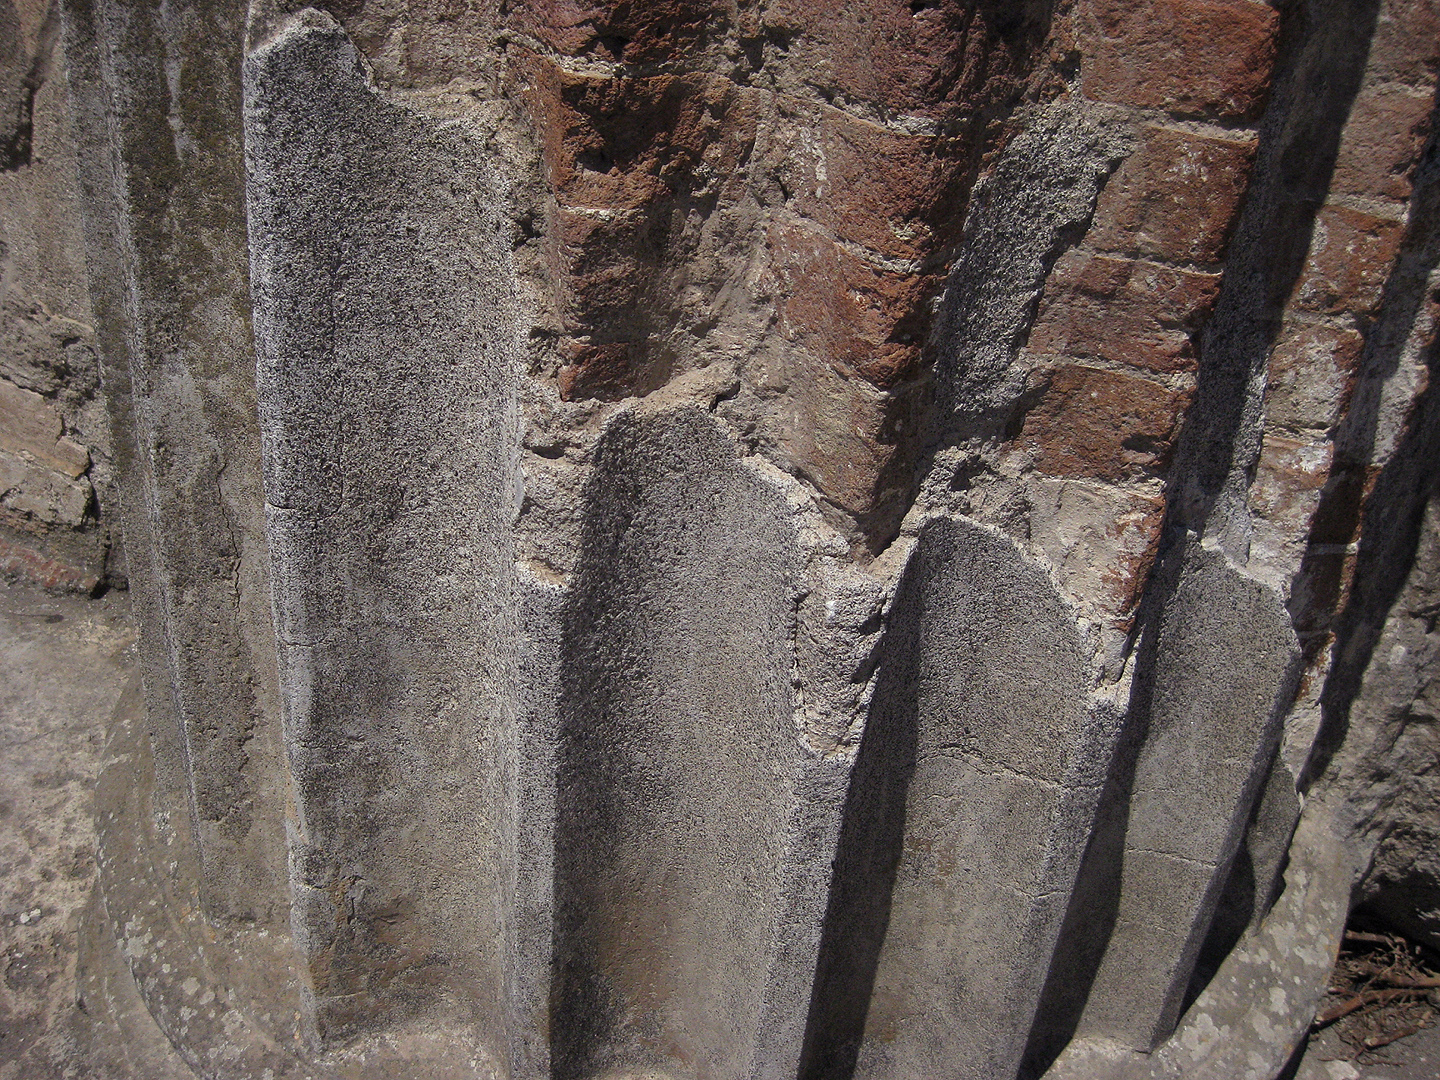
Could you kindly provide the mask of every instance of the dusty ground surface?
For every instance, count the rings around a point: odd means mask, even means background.
[[[103,929],[89,938],[104,940],[103,916],[92,902],[95,880],[92,790],[100,767],[106,723],[133,667],[134,632],[126,593],[112,593],[98,600],[53,596],[36,589],[0,585],[0,974],[0,1080],[169,1078],[174,1075],[166,1048],[145,1037],[143,1051],[129,1050],[119,1024],[145,1020],[135,1015],[134,1002],[109,991],[100,1002],[88,987],[107,987],[108,951],[91,949],[94,958],[82,965],[82,920]]]
[[[95,882],[92,789],[101,764],[106,724],[133,668],[135,634],[126,593],[111,593],[97,600],[53,596],[36,589],[0,585],[0,973],[0,1080],[133,1080],[173,1080],[188,1075],[145,1015],[109,949],[102,911],[94,901]],[[1359,1058],[1334,1025],[1315,1036],[1293,1080],[1431,1080],[1440,1075],[1440,1026],[1430,1027]]]
[[[1440,1075],[1440,1026],[1433,1026],[1395,1042],[1375,1052],[1356,1057],[1354,1048],[1343,1042],[1332,1028],[1314,1035],[1293,1080],[1433,1080]]]
[[[0,1078],[77,1075],[75,1042],[77,923],[94,887],[94,832],[91,794],[98,771],[106,721],[123,686],[135,639],[123,593],[93,601],[49,596],[37,590],[9,586],[0,592],[0,825],[0,963]]]

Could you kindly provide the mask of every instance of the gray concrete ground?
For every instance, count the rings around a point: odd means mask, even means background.
[[[95,902],[93,786],[101,764],[106,724],[133,669],[135,633],[126,593],[113,593],[96,600],[54,596],[32,588],[0,585],[0,975],[0,1080],[179,1080],[190,1075],[150,1021],[111,948],[101,906]],[[1440,1026],[1384,1047],[1371,1061],[1349,1061],[1351,1051],[1329,1032],[1316,1036],[1293,1080],[1436,1080],[1440,1075]]]

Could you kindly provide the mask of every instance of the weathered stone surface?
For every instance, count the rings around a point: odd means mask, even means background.
[[[155,645],[143,653],[144,679],[162,788],[185,794],[200,852],[200,902],[210,917],[278,929],[286,922],[283,757],[278,728],[274,644],[261,493],[245,240],[239,68],[244,11],[241,5],[195,7],[176,20],[159,4],[81,0],[64,8],[72,103],[82,135],[79,181],[93,309],[127,536],[125,556],[143,636]]]
[[[36,464],[27,457],[0,450],[0,501],[7,513],[8,523],[22,528],[31,523],[42,526],[56,525],[74,528],[83,525],[90,506],[92,493],[89,483],[70,478],[62,472]]]
[[[1098,199],[1089,243],[1100,250],[1142,254],[1176,262],[1217,263],[1223,254],[1248,177],[1256,145],[1253,138],[1198,136],[1182,130],[1155,126],[1142,129],[1140,146],[1121,166]]]
[[[1278,18],[1275,9],[1257,0],[1149,0],[1140,4],[1117,0],[1089,0],[1081,6],[1082,87],[1088,98],[1166,110],[1184,116],[1250,117],[1258,111],[1270,83]]]
[[[98,399],[98,372],[85,277],[85,256],[75,178],[76,140],[65,90],[65,61],[58,9],[43,0],[0,3],[0,452],[7,454],[5,506],[0,523],[7,544],[30,555],[6,561],[5,578],[36,579],[51,588],[90,588],[100,581],[118,585],[124,581],[123,568],[112,555],[112,517],[118,509],[103,402]],[[30,391],[45,398],[37,404]]]
[[[1064,247],[1064,238],[1083,231],[1094,213],[1097,194],[1129,146],[1125,134],[1101,128],[1096,116],[1072,108],[1052,107],[1005,149],[987,178],[965,227],[962,243],[950,271],[935,335],[937,345],[936,378],[942,404],[954,414],[952,425],[993,424],[998,413],[1008,419],[1025,383],[1026,370],[1014,363],[1057,249]]]
[[[58,411],[39,394],[21,388],[6,380],[0,379],[0,450],[26,458],[43,467],[73,479],[80,477],[89,467],[89,455],[85,449],[63,434],[64,426]]]
[[[1432,812],[1439,794],[1431,764],[1435,759],[1440,686],[1436,676],[1436,652],[1440,645],[1434,617],[1440,584],[1440,508],[1432,493],[1419,523],[1415,560],[1388,617],[1349,719],[1355,735],[1344,765],[1368,778],[1349,792],[1355,809],[1374,809],[1364,833],[1369,851],[1357,897],[1381,918],[1434,948],[1440,941],[1440,832]],[[1337,795],[1349,785],[1333,784]]]
[[[1136,742],[1131,765],[1122,751],[1116,813],[1125,844],[1109,894],[1086,897],[1094,919],[1113,918],[1092,928],[1106,942],[1078,1030],[1082,1038],[1109,1038],[1139,1051],[1153,1050],[1173,1028],[1214,907],[1279,740],[1281,721],[1294,695],[1300,657],[1285,609],[1270,590],[1241,576],[1220,553],[1206,550],[1192,539],[1176,552],[1163,608],[1140,655],[1128,737]]]
[[[1015,1074],[1078,861],[1078,838],[1093,807],[1109,749],[1107,726],[1087,700],[1082,643],[1072,617],[1041,570],[1023,558],[1010,542],[975,525],[941,518],[923,525],[892,607],[875,698],[851,781],[811,1022],[808,1075],[916,1076],[940,1073],[975,1078]]]
[[[745,1076],[755,1053],[786,902],[787,833],[811,759],[792,721],[791,648],[802,561],[784,494],[743,468],[734,449],[702,413],[684,410],[645,418],[623,413],[602,438],[587,504],[581,560],[564,619],[557,784],[554,977],[550,1017],[554,1075],[569,1077],[670,1068],[677,1060],[699,1075]],[[799,1047],[788,1054],[792,1075]]]
[[[330,19],[311,12],[284,26],[246,61],[246,131],[261,432],[265,447],[265,493],[287,746],[294,773],[297,819],[291,839],[292,924],[308,966],[309,1004],[321,1034],[335,1037],[443,1004],[481,1049],[500,1059],[509,913],[498,899],[509,892],[513,770],[514,574],[506,529],[516,510],[514,387],[517,345],[505,243],[479,149],[464,121],[443,121],[383,99],[368,83],[354,48]]]
[[[96,318],[71,305],[33,229],[6,226],[1,368],[31,425],[9,460],[63,479],[86,449],[103,514],[104,449],[88,440],[95,345],[116,422],[149,700],[118,726],[106,784],[105,901],[148,1009],[197,1068],[238,1075],[716,1080],[1038,1076],[1056,1060],[1088,1078],[1275,1075],[1304,1029],[1355,874],[1376,849],[1375,904],[1431,904],[1421,846],[1424,783],[1363,794],[1363,769],[1410,770],[1429,744],[1397,715],[1427,716],[1426,598],[1392,609],[1433,448],[1435,157],[1418,147],[1434,91],[1433,46],[1395,32],[1427,24],[1410,0],[1359,0],[1278,8],[1252,0],[997,5],[985,0],[455,4],[355,0],[317,11],[67,0]],[[0,540],[0,559],[51,572],[43,553]],[[41,82],[27,176],[45,165]],[[35,5],[26,0],[20,53],[38,57]],[[1301,797],[1312,810],[1286,852]]]

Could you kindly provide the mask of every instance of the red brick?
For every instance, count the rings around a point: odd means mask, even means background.
[[[563,54],[573,56],[588,55],[600,60],[622,60],[635,63],[676,58],[725,16],[729,5],[715,0],[663,0],[587,2],[583,0],[529,0],[513,10],[513,24]]]
[[[929,301],[942,284],[939,276],[897,273],[867,264],[831,240],[799,225],[776,225],[770,232],[771,264],[780,297],[779,330],[789,340],[799,342],[811,352],[881,388],[888,389],[915,371],[929,322]]]
[[[1296,286],[1292,302],[1298,309],[1318,312],[1368,314],[1378,306],[1384,284],[1403,238],[1403,225],[1399,222],[1346,207],[1327,205],[1317,214],[1307,263]]]
[[[772,0],[763,7],[766,29],[773,40],[784,42],[786,67],[797,79],[846,99],[877,106],[886,113],[941,118],[968,117],[1016,97],[1035,59],[1042,56],[1047,21],[1039,13],[1040,5],[1017,2],[1000,5],[982,5],[970,0],[935,0],[916,9],[908,0]]]
[[[1101,571],[1101,581],[1113,611],[1122,617],[1118,625],[1128,631],[1130,627],[1130,616],[1136,609],[1158,552],[1165,509],[1164,499],[1148,499],[1138,496],[1133,499],[1133,509],[1116,519],[1109,530],[1115,542],[1116,556],[1114,562]]]
[[[959,139],[904,135],[827,106],[810,115],[791,115],[787,127],[805,134],[777,145],[774,167],[798,211],[832,230],[836,236],[891,257],[916,258],[929,254],[952,226],[957,228],[969,164],[969,153]]]
[[[1100,195],[1088,243],[1096,249],[1139,253],[1179,261],[1217,263],[1222,258],[1248,179],[1256,145],[1254,137],[1216,138],[1152,125],[1144,130],[1144,145],[1122,164]]]
[[[1267,423],[1293,432],[1311,429],[1329,430],[1340,418],[1346,405],[1364,345],[1363,337],[1355,329],[1334,327],[1324,324],[1309,325],[1286,323],[1269,360],[1265,404]]]
[[[1331,185],[1332,194],[1383,197],[1406,201],[1410,198],[1413,172],[1430,131],[1430,119],[1434,104],[1433,95],[1420,96],[1400,90],[1370,90],[1361,93],[1354,102],[1342,138]]]
[[[1181,116],[1253,117],[1259,112],[1272,77],[1278,16],[1273,8],[1260,0],[1082,0],[1079,38],[1082,51],[1082,92],[1090,99],[1164,110]]]
[[[1018,444],[1032,453],[1037,469],[1051,475],[1118,480],[1161,471],[1166,464],[1182,413],[1190,397],[1144,378],[1070,364],[1041,375],[1034,404],[1025,415]]]
[[[1050,276],[1029,342],[1030,350],[1082,358],[1100,358],[1163,373],[1195,370],[1196,364],[1193,339],[1211,310],[1219,291],[1220,275],[1180,270],[1151,262],[1101,255],[1074,248],[1058,260]]]
[[[42,552],[0,536],[0,580],[20,580],[38,585],[46,589],[88,593],[93,593],[99,584],[98,576],[86,568],[72,565]]]
[[[558,386],[562,400],[596,399],[614,401],[629,396],[642,396],[663,386],[672,374],[671,367],[658,357],[647,358],[646,344],[627,341],[597,344],[571,338],[560,341],[560,352],[569,361],[558,374]]]
[[[650,217],[641,211],[599,213],[558,207],[552,212],[547,233],[551,265],[560,287],[562,321],[568,330],[583,332],[597,320],[631,314],[645,298],[656,271]]]
[[[750,155],[757,125],[750,103],[755,93],[743,91],[727,79],[702,75],[610,78],[583,76],[564,71],[551,61],[534,57],[529,63],[531,112],[541,143],[549,184],[561,203],[577,206],[632,208],[704,187],[709,178],[733,174]]]

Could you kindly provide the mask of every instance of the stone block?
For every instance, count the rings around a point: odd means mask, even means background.
[[[1325,205],[1316,216],[1308,259],[1293,293],[1292,304],[1301,310],[1331,314],[1348,313],[1363,315],[1373,312],[1380,302],[1384,286],[1402,242],[1405,227],[1400,221],[1344,206]]]
[[[0,449],[0,505],[14,526],[58,526],[77,528],[84,524],[91,505],[93,491],[88,479],[74,479],[59,471],[36,463],[29,458]]]
[[[1211,311],[1219,291],[1220,275],[1171,268],[1151,261],[1096,254],[1074,248],[1057,260],[1046,286],[1028,344],[1030,351],[1086,359],[1101,359],[1166,374],[1196,370],[1195,337]]]
[[[512,524],[517,508],[514,382],[519,371],[508,238],[484,148],[464,127],[392,104],[370,85],[354,47],[329,17],[308,10],[245,61],[249,213],[259,409],[285,739],[294,779],[295,814],[305,823],[290,845],[292,923],[303,962],[310,1021],[322,1039],[352,1035],[422,1006],[443,1014],[446,1002],[464,1001],[462,1024],[486,1016],[474,1052],[502,1058],[508,932],[497,900],[513,870],[512,782],[508,764],[516,713],[505,681],[516,663]]]
[[[64,435],[64,425],[59,413],[53,404],[39,394],[19,387],[5,379],[0,379],[0,449],[12,455],[28,458],[44,468],[55,471],[72,480],[81,477],[89,467],[89,455],[86,449]]]
[[[1356,329],[1321,323],[1305,324],[1292,322],[1285,325],[1269,359],[1265,403],[1267,422],[1287,431],[1329,430],[1339,421],[1348,400],[1364,346],[1364,339]]]
[[[38,302],[28,301],[11,289],[0,303],[0,378],[52,398],[63,393],[72,397],[92,395],[99,387],[98,363],[94,350],[94,333],[88,325],[49,312]]]
[[[1121,165],[1099,196],[1088,244],[1098,250],[1142,254],[1178,262],[1217,263],[1222,259],[1248,180],[1257,142],[1253,136],[1221,138],[1150,125],[1143,130],[1141,147]]]
[[[825,235],[800,225],[773,225],[769,235],[770,263],[779,296],[779,330],[784,336],[880,388],[888,389],[916,371],[929,320],[929,303],[942,284],[939,276],[896,272],[865,262]]]
[[[1082,1039],[1106,1038],[1136,1050],[1149,1051],[1172,1030],[1216,904],[1279,741],[1281,721],[1292,700],[1300,671],[1300,655],[1285,607],[1276,592],[1239,574],[1219,552],[1204,550],[1193,536],[1172,557],[1175,561],[1161,570],[1167,590],[1158,622],[1140,649],[1131,706],[1131,739],[1137,740],[1122,786],[1124,847],[1106,896],[1089,897],[1091,905],[1114,904],[1115,920],[1077,1032]]]
[[[1258,0],[1087,0],[1081,6],[1079,41],[1082,52],[1081,90],[1089,99],[1156,109],[1187,117],[1210,116],[1236,119],[1257,116],[1271,82],[1279,20],[1276,9]]]
[[[930,253],[951,228],[957,228],[966,185],[961,182],[971,166],[965,138],[902,134],[830,107],[819,107],[812,117],[796,116],[800,125],[812,125],[812,132],[776,148],[778,173],[786,189],[793,193],[794,207],[843,239],[892,258],[922,258]]]
[[[970,522],[935,518],[924,525],[897,590],[882,651],[879,681],[851,780],[812,1009],[809,1075],[854,1075],[880,1079],[943,1075],[977,1080],[1015,1075],[1078,861],[1079,834],[1094,804],[1093,776],[1108,752],[1104,728],[1089,707],[1082,646],[1075,620],[1041,568],[1024,558],[1011,542]]]
[[[1164,467],[1189,395],[1138,377],[1073,364],[1035,375],[1034,404],[1026,411],[1016,445],[1032,454],[1037,470],[1052,475],[1116,480],[1160,472]]]
[[[790,907],[787,833],[802,781],[816,763],[796,737],[791,669],[795,610],[804,563],[785,493],[744,466],[733,443],[698,409],[651,414],[624,413],[605,431],[587,493],[580,563],[563,618],[556,787],[554,969],[550,1006],[554,1076],[669,1072],[681,1060],[703,1075],[745,1076],[764,1017],[785,914]],[[799,1047],[790,1048],[786,1073],[794,1076]]]
[[[1330,189],[1333,195],[1388,198],[1408,202],[1412,189],[1412,176],[1429,135],[1435,102],[1433,94],[1417,93],[1402,88],[1368,87],[1356,97],[1342,135]]]

